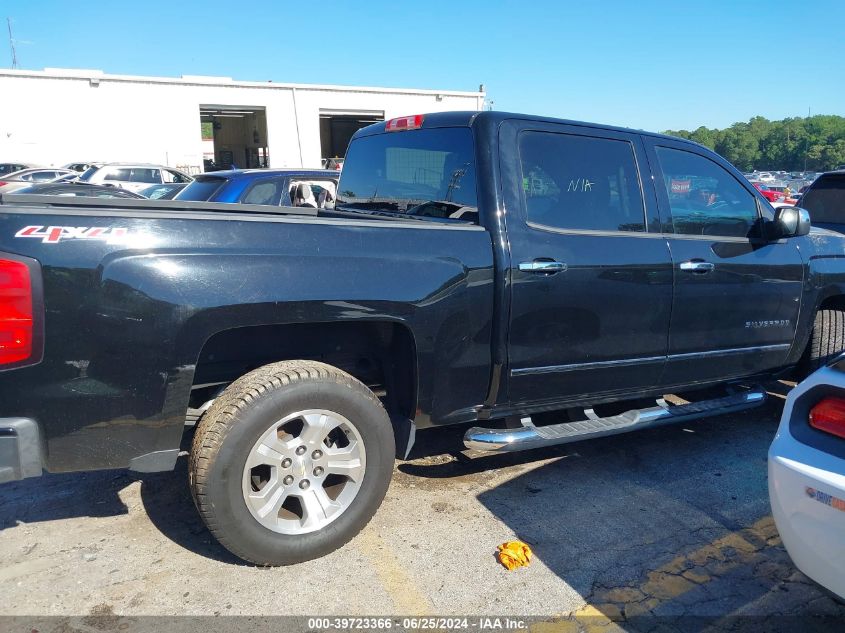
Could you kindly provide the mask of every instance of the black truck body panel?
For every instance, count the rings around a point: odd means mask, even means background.
[[[96,240],[68,240],[50,244],[34,239],[9,239],[34,219],[28,216],[0,213],[0,251],[26,253],[42,261],[46,308],[46,355],[39,365],[0,373],[0,395],[4,416],[38,419],[46,440],[49,471],[127,466],[136,456],[179,446],[196,364],[204,343],[215,334],[230,329],[274,324],[379,321],[397,323],[411,332],[416,350],[420,422],[431,416],[443,421],[462,416],[483,398],[488,386],[493,270],[489,235],[479,227],[376,221],[326,220],[317,227],[308,219],[292,217],[254,223],[229,216],[214,220],[192,218],[190,213],[161,220],[139,219],[118,209],[103,209],[101,215],[74,216],[72,210],[41,210],[36,223],[45,226],[120,227],[138,239],[118,247]]]
[[[0,254],[30,258],[40,263],[44,302],[44,357],[37,365],[0,372],[0,417],[36,420],[41,433],[45,467],[51,471],[125,467],[144,455],[178,449],[193,386],[214,382],[213,359],[202,357],[204,348],[218,335],[239,329],[244,345],[268,362],[279,359],[261,327],[292,324],[317,330],[330,325],[388,324],[405,334],[414,347],[403,363],[412,364],[413,388],[408,416],[421,428],[664,393],[667,388],[703,386],[749,376],[769,375],[797,363],[807,343],[814,315],[824,300],[845,296],[845,238],[825,231],[778,241],[673,235],[655,146],[671,147],[703,156],[729,171],[758,202],[762,222],[771,221],[771,207],[733,167],[707,149],[690,142],[626,129],[494,112],[427,115],[423,128],[470,126],[474,139],[479,225],[339,212],[307,216],[295,208],[269,213],[250,208],[110,200],[94,203],[5,198],[0,205]],[[642,197],[645,230],[638,232],[567,231],[531,225],[526,213],[517,140],[524,131],[613,139],[631,145]],[[538,275],[520,270],[520,263],[548,259],[566,262],[565,273]],[[692,277],[678,266],[696,258],[716,264],[711,276]],[[121,234],[120,239],[86,238],[80,228],[103,228],[101,235]],[[384,132],[384,123],[359,130],[353,141]],[[50,242],[50,227],[72,227],[60,233]],[[195,375],[201,360],[207,374]],[[22,230],[41,226],[24,237]]]

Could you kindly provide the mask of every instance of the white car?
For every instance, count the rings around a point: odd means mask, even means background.
[[[190,175],[167,166],[150,164],[110,163],[102,166],[94,165],[79,176],[80,181],[92,184],[99,184],[118,187],[132,191],[137,192],[153,184],[172,183],[190,183],[193,179]]]
[[[845,600],[845,356],[841,356],[831,364],[816,371],[792,390],[786,401],[779,428],[768,454],[769,492],[773,516],[784,545],[796,566],[806,575]]]
[[[770,182],[774,182],[776,179],[774,175],[768,172],[760,172],[756,174],[756,179],[757,181],[766,183]]]

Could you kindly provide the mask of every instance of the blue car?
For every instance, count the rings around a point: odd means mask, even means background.
[[[333,208],[340,172],[335,170],[299,169],[247,169],[243,170],[216,171],[199,175],[191,183],[175,196],[174,200],[201,201],[227,203],[238,203],[277,206],[301,206],[317,208]]]

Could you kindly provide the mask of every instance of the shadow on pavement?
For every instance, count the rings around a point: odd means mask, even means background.
[[[152,523],[167,537],[181,547],[201,556],[225,563],[243,566],[249,565],[235,556],[218,543],[205,526],[195,507],[188,484],[187,465],[187,457],[180,458],[174,471],[145,475],[141,484],[141,500]]]
[[[0,486],[0,531],[13,527],[20,523],[35,523],[82,517],[113,517],[128,514],[129,510],[118,494],[121,490],[140,480],[140,497],[147,515],[156,528],[178,545],[202,556],[226,563],[246,565],[220,545],[207,530],[196,510],[188,488],[186,466],[187,459],[181,458],[173,472],[142,474],[121,470],[99,471],[77,473],[49,474]]]
[[[729,614],[845,615],[845,608],[832,602],[824,592],[795,569],[782,546],[770,515],[767,482],[767,451],[776,430],[787,388],[777,390],[764,406],[751,411],[527,452],[474,457],[458,451],[463,429],[454,430],[449,461],[438,460],[426,434],[420,433],[415,454],[424,457],[397,467],[404,475],[440,479],[455,479],[489,470],[516,466],[516,476],[478,494],[479,501],[520,539],[528,543],[539,561],[585,598],[588,606],[581,615],[599,615],[614,620],[644,616],[703,617],[695,628],[705,627]],[[432,444],[444,442],[451,430],[433,433]],[[648,629],[661,623],[653,621],[643,623]]]
[[[95,471],[83,473],[46,474],[42,476],[4,484],[0,488],[0,530],[15,526],[19,523],[33,523],[79,517],[108,517],[128,514],[128,509],[118,495],[119,491],[135,479],[124,471]]]

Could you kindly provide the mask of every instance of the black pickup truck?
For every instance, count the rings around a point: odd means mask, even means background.
[[[325,554],[351,539],[375,513],[388,487],[396,452],[408,454],[416,429],[471,422],[464,441],[472,450],[505,451],[562,443],[753,406],[765,397],[757,382],[793,371],[807,372],[845,347],[845,238],[811,227],[802,208],[773,209],[731,165],[702,146],[684,140],[618,128],[496,112],[415,115],[363,128],[350,143],[334,210],[8,195],[0,206],[0,481],[65,471],[118,468],[147,472],[173,469],[182,445],[190,445],[188,472],[197,508],[213,534],[236,555],[259,564],[289,564]],[[662,397],[707,389],[707,399]]]

